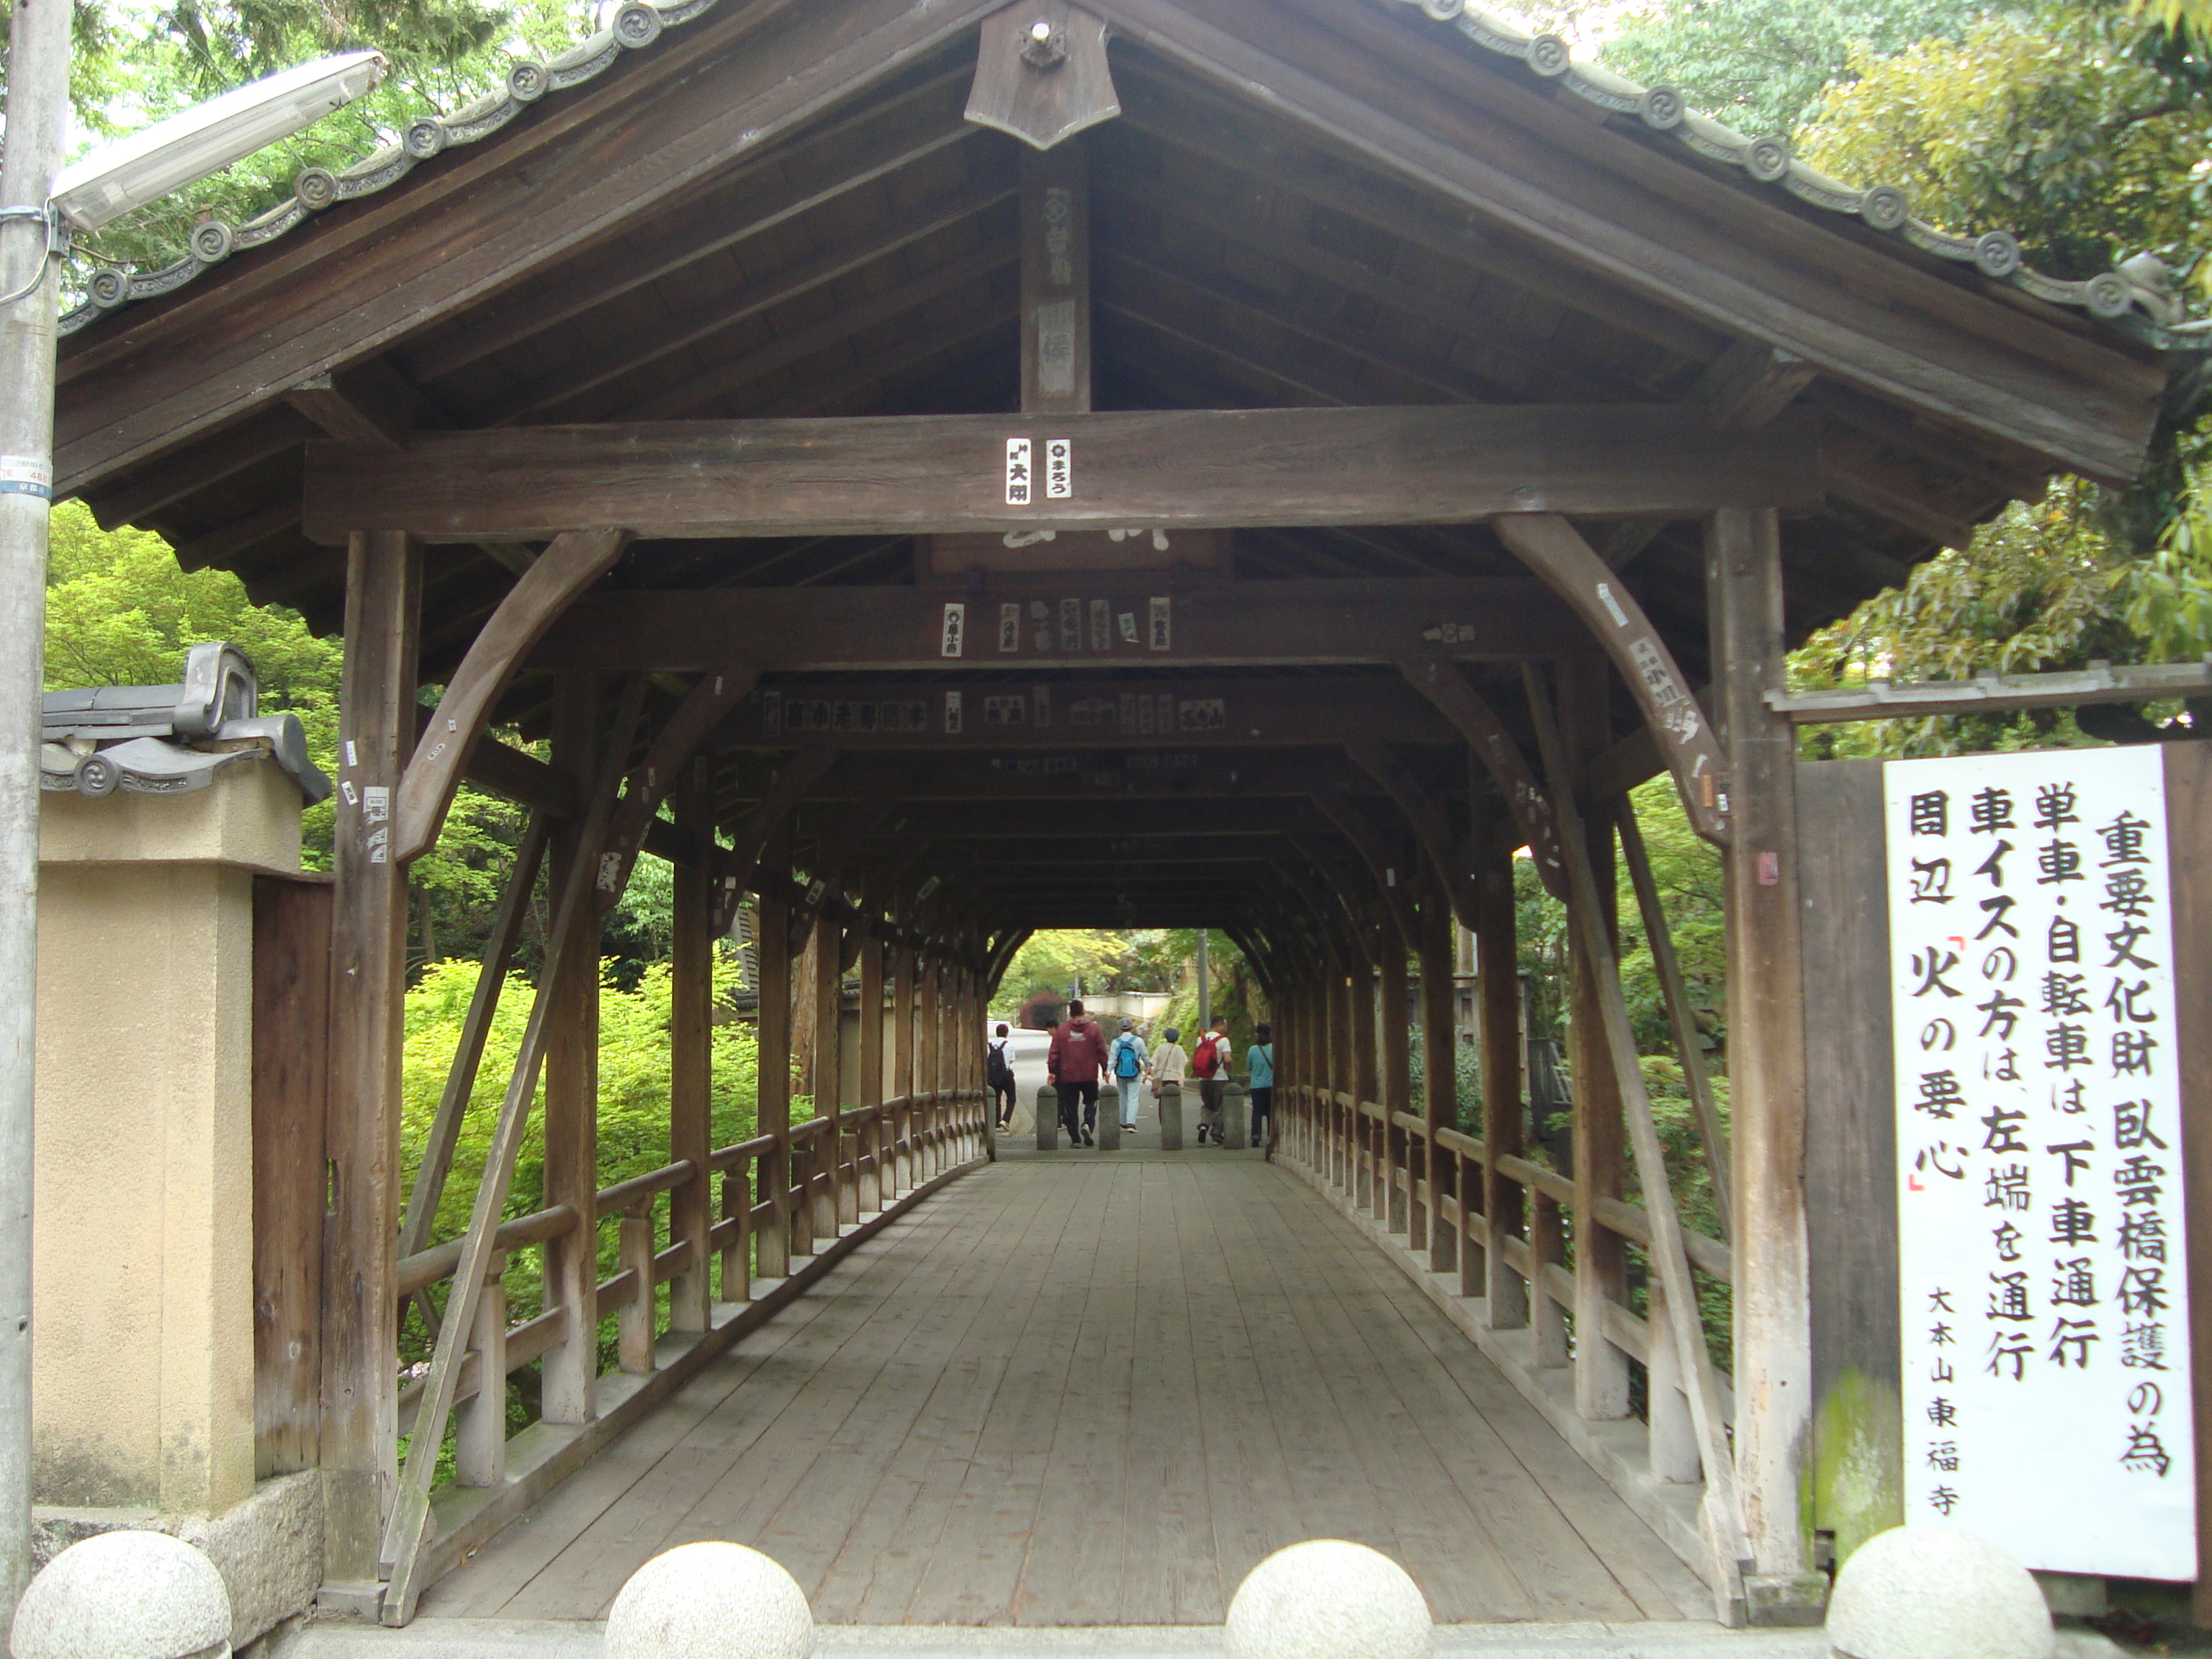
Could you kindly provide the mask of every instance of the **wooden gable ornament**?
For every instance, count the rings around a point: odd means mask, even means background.
[[[1023,0],[982,21],[977,70],[964,115],[969,121],[1005,131],[1042,150],[1121,112],[1109,65],[1105,21],[1064,0]]]

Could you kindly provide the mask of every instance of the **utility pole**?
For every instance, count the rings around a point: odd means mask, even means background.
[[[1197,933],[1196,978],[1199,1030],[1201,1034],[1211,1027],[1212,1018],[1210,998],[1209,964],[1209,930],[1201,928]]]
[[[55,262],[49,258],[46,204],[62,161],[67,125],[70,0],[15,0],[9,49],[4,149],[0,151],[0,209],[33,209],[36,216],[0,218],[0,295],[30,290],[0,313],[0,1628],[5,1628],[31,1577],[31,1329],[40,704],[43,675],[44,592],[47,564],[56,352]]]

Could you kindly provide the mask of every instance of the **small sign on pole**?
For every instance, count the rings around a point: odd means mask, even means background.
[[[2034,1570],[2181,1580],[2197,1576],[2179,1054],[2177,1049],[2165,773],[2157,746],[1895,761],[1884,769],[1896,1106],[1906,1518],[1977,1532]]]

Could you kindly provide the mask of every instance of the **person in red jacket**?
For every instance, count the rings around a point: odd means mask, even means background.
[[[1107,1058],[1107,1043],[1099,1025],[1085,1015],[1083,1003],[1075,1000],[1068,1005],[1068,1018],[1054,1030],[1048,1052],[1048,1065],[1057,1090],[1061,1120],[1073,1145],[1093,1146],[1101,1073]],[[1079,1121],[1078,1102],[1083,1106]]]
[[[1200,1144],[1224,1145],[1222,1113],[1224,1084],[1231,1068],[1232,1052],[1224,1022],[1218,1018],[1212,1022],[1192,1053],[1192,1070],[1200,1081],[1201,1107],[1196,1137]]]

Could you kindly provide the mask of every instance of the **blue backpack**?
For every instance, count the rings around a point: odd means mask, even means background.
[[[1124,1033],[1117,1036],[1113,1046],[1114,1073],[1119,1079],[1127,1079],[1139,1077],[1141,1068],[1138,1040],[1131,1033]]]

